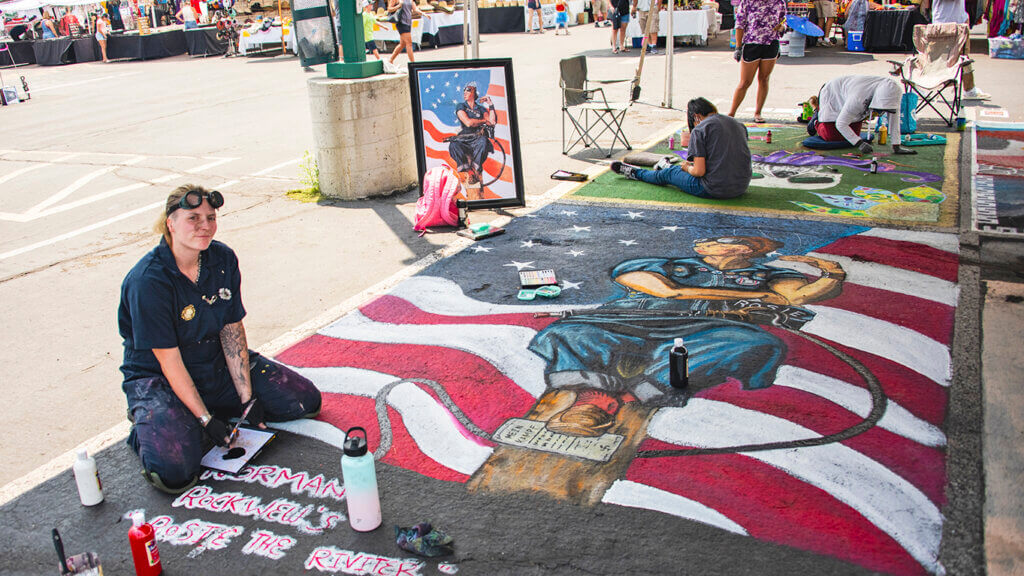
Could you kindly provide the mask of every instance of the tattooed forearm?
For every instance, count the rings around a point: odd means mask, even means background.
[[[224,326],[219,334],[228,369],[237,392],[243,403],[248,401],[251,396],[251,386],[249,370],[249,357],[245,330],[243,325],[241,321]]]

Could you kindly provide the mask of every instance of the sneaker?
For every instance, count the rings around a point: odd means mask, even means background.
[[[655,48],[648,46],[647,50],[647,54],[656,55],[661,53]]]
[[[174,495],[178,495],[187,491],[193,487],[198,481],[198,476],[194,476],[188,483],[181,487],[170,488],[165,484],[157,473],[144,470],[140,471],[146,482],[158,490],[167,494]]]
[[[976,86],[973,89],[964,91],[961,97],[965,99],[980,100],[986,100],[991,98],[991,95],[982,91]]]
[[[614,161],[611,165],[612,171],[616,173],[624,176],[629,179],[638,180],[636,173],[637,168],[619,161]]]
[[[672,158],[666,157],[659,160],[653,167],[654,170],[662,170],[671,166],[672,164]]]
[[[577,404],[557,414],[547,422],[546,427],[550,431],[562,434],[584,437],[594,437],[601,436],[614,423],[615,419],[613,415],[592,404]]]

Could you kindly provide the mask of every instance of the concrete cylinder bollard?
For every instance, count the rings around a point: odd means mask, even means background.
[[[384,75],[352,80],[313,78],[308,81],[313,136],[319,173],[321,195],[342,199],[354,199],[385,195],[410,189],[418,185],[418,178],[408,77],[403,75]]]

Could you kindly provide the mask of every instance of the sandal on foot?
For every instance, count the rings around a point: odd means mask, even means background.
[[[753,119],[755,123],[762,124],[766,122],[764,118],[759,115],[755,115]]]

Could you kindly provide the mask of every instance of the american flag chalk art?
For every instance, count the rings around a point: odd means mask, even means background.
[[[379,460],[441,481],[463,483],[469,491],[538,491],[585,506],[627,506],[655,510],[736,534],[833,557],[874,571],[896,574],[944,573],[939,558],[946,476],[944,421],[952,370],[950,348],[957,297],[958,245],[953,235],[836,224],[650,209],[639,210],[555,203],[509,224],[505,235],[482,241],[432,266],[277,356],[313,380],[325,395],[320,419],[287,424],[287,429],[340,447],[346,428],[363,425]],[[557,298],[517,299],[519,270],[555,269],[562,291]],[[689,389],[684,394],[668,387],[668,350],[678,336],[689,350]]]

